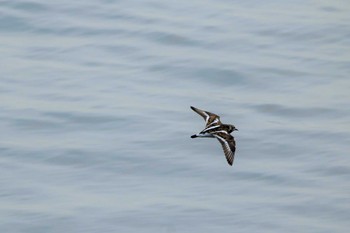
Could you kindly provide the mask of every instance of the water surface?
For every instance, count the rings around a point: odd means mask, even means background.
[[[67,1],[11,0],[0,3],[0,68],[0,152],[0,232],[227,232],[291,232],[312,233],[345,232],[349,229],[350,205],[350,119],[350,80],[349,3],[345,1],[224,1],[119,1],[107,0]],[[234,167],[228,166],[218,142],[211,139],[190,139],[190,135],[202,130],[204,121],[189,109],[191,105],[219,114],[223,123],[232,123],[240,130],[235,133],[237,149]]]

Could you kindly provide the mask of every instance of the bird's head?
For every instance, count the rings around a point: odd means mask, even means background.
[[[228,125],[229,127],[228,132],[229,130],[229,134],[230,133],[234,131],[238,131],[238,129],[233,125]]]

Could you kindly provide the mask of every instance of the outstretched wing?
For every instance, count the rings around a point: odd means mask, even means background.
[[[221,124],[219,116],[213,113],[196,108],[192,106],[191,105],[191,109],[197,113],[204,118],[204,119],[206,123],[206,127],[210,126],[214,124]]]
[[[226,132],[218,132],[212,135],[215,137],[216,137],[222,146],[225,155],[228,163],[232,166],[233,164],[236,147],[234,137]]]

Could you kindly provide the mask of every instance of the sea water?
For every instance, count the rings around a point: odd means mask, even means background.
[[[201,232],[242,233],[263,232],[312,233],[347,232],[350,227],[350,39],[350,5],[348,1],[256,1],[198,0],[189,1],[79,0],[75,1],[3,0],[0,4],[0,232],[14,233],[109,232]],[[223,123],[233,124],[240,130],[234,132],[237,149],[233,168],[227,164],[220,144],[214,139],[189,138],[204,128],[204,120],[190,109],[191,105],[220,115]]]

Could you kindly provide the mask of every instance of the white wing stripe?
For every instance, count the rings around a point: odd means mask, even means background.
[[[206,117],[206,121],[205,119],[206,123],[206,125],[209,119],[209,116],[206,112],[202,111],[202,112]]]
[[[218,132],[223,133],[224,133],[228,135],[230,135],[227,131],[223,130],[218,130],[220,131],[216,131],[212,133],[220,133]],[[226,142],[223,138],[222,140],[224,140]],[[218,135],[218,137],[219,137],[219,136]],[[220,138],[221,138],[221,137],[220,136]]]
[[[223,152],[225,152],[225,155],[230,162],[232,163],[233,161],[233,154],[229,145],[227,141],[221,137],[217,135],[213,135],[222,142],[226,149],[227,150]]]
[[[219,119],[218,121],[218,118],[214,118],[216,119],[211,123],[207,126],[209,126],[213,124],[218,123]],[[206,123],[207,123],[207,122],[206,121]]]
[[[220,127],[220,125],[217,125],[210,127],[203,130],[203,132],[207,132],[206,131]]]

